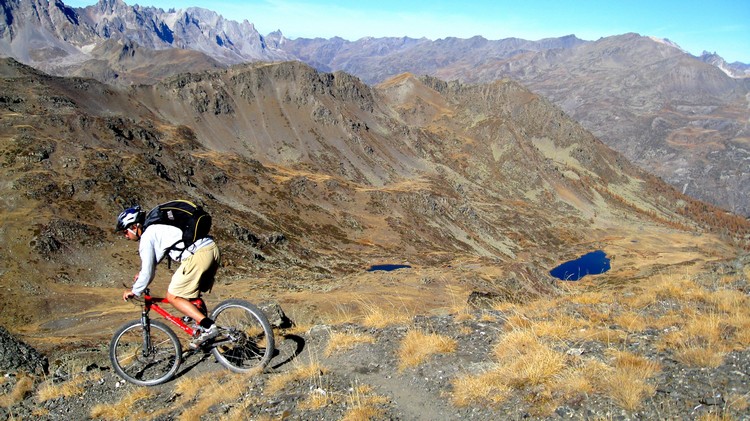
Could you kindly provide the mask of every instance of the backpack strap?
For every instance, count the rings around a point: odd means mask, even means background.
[[[171,264],[173,260],[170,255],[170,251],[180,251],[180,260],[182,257],[182,253],[188,248],[186,247],[180,248],[176,245],[183,241],[182,239],[181,239],[176,242],[170,246],[165,249],[165,255],[167,259],[167,261],[168,269],[171,270]]]

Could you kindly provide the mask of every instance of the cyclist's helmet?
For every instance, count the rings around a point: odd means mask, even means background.
[[[119,214],[117,218],[116,230],[117,232],[122,231],[126,229],[132,225],[136,223],[143,223],[145,217],[145,213],[141,210],[140,206],[135,206],[126,209]]]

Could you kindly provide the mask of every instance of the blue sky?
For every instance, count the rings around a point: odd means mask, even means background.
[[[124,0],[129,5],[153,6],[165,9],[195,6],[212,10],[231,20],[251,22],[263,36],[278,29],[288,38],[330,38],[334,36],[355,40],[366,36],[383,37],[387,36],[437,39],[449,37],[468,38],[478,34],[492,40],[515,37],[531,40],[575,34],[578,38],[589,40],[632,32],[671,40],[693,55],[700,55],[704,50],[717,53],[729,62],[738,61],[750,64],[750,0],[715,0],[711,1],[673,0],[626,1],[588,0],[513,0],[461,1],[383,0],[378,1],[358,0],[339,1],[327,0]],[[63,0],[68,6],[79,7],[95,4],[97,0]]]

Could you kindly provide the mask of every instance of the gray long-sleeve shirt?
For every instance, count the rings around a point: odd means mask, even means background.
[[[150,225],[141,235],[139,247],[139,253],[141,260],[141,269],[135,282],[132,287],[132,292],[139,297],[152,281],[155,275],[156,265],[165,257],[167,249],[179,242],[178,247],[182,249],[182,231],[178,228],[170,225],[160,224]],[[198,249],[213,242],[212,238],[209,237],[199,240],[183,252],[179,250],[170,250],[170,257],[174,260],[179,262],[184,258],[193,254]]]

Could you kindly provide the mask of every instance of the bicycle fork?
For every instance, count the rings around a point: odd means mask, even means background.
[[[141,316],[141,320],[143,340],[144,346],[141,352],[143,357],[149,357],[152,349],[151,339],[150,334],[150,318],[147,310],[143,309]]]

